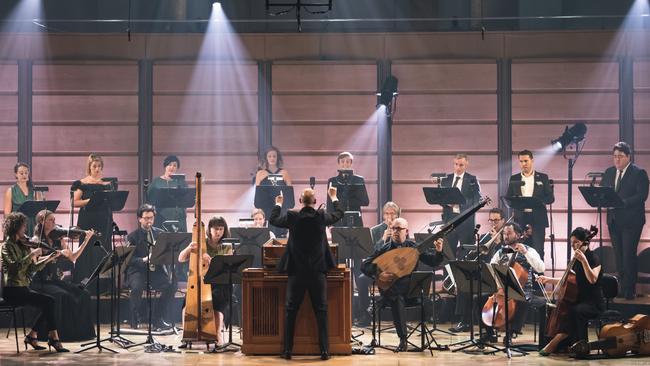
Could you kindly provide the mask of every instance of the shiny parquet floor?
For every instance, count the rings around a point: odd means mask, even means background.
[[[318,364],[323,363],[317,356],[295,356],[293,360],[287,361],[275,356],[245,356],[239,352],[214,354],[203,352],[205,347],[196,347],[192,351],[178,352],[176,346],[180,344],[180,336],[175,335],[155,337],[161,343],[174,346],[175,353],[145,353],[142,345],[126,350],[108,342],[102,344],[119,352],[116,354],[92,350],[81,354],[69,353],[58,354],[45,351],[25,351],[20,337],[21,352],[17,355],[15,351],[15,342],[12,331],[10,338],[5,338],[6,330],[4,328],[0,341],[0,365],[148,365],[161,366],[172,365],[176,366],[187,365],[235,365],[240,366],[255,365]],[[470,366],[480,363],[484,365],[501,365],[508,360],[504,354],[491,355],[456,353],[449,351],[434,351],[432,356],[428,351],[419,353],[394,353],[387,350],[378,349],[375,355],[334,356],[331,360],[324,362],[329,365],[407,365],[412,366],[437,364]],[[510,364],[530,365],[556,365],[575,361],[564,356],[552,357],[540,357],[534,352],[527,356],[511,358]],[[577,361],[582,364],[591,365],[650,365],[650,358],[624,358],[626,359]],[[466,339],[469,334],[465,333],[460,336],[451,336],[444,334],[436,334],[436,338],[442,345]],[[527,326],[524,334],[516,340],[520,343],[532,343],[532,326]],[[397,339],[394,333],[382,333],[382,344],[395,345]],[[367,345],[371,339],[370,331],[366,330],[364,334],[358,339]],[[73,352],[80,349],[79,343],[68,343],[64,345]],[[146,336],[127,336],[131,341],[140,342],[145,340]],[[353,334],[360,334],[361,330],[355,328]],[[446,329],[449,325],[440,325],[440,329]],[[412,340],[418,345],[419,339]],[[102,333],[107,334],[108,328]]]

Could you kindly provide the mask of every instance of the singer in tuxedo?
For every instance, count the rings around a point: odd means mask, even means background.
[[[532,232],[532,246],[540,255],[543,260],[544,256],[545,231],[549,224],[546,205],[554,203],[554,193],[548,175],[534,170],[533,152],[527,150],[518,152],[518,156],[521,173],[515,174],[510,177],[507,193],[506,197],[535,197],[542,201],[544,204],[541,208],[535,209],[515,210],[514,221],[523,227],[531,224]]]
[[[282,358],[291,359],[296,318],[306,291],[308,291],[317,322],[321,360],[330,359],[328,333],[327,284],[326,274],[329,270],[335,267],[336,263],[329,249],[326,234],[326,226],[332,225],[343,217],[343,211],[337,198],[337,188],[329,186],[328,195],[334,207],[334,212],[330,214],[322,210],[315,210],[316,200],[314,190],[309,188],[303,190],[299,200],[303,207],[300,211],[288,211],[283,215],[281,211],[284,198],[282,194],[276,197],[276,204],[271,213],[269,222],[277,227],[289,229],[287,248],[278,265],[280,271],[286,272],[288,276],[286,299],[286,307]]]
[[[613,148],[614,165],[606,170],[601,181],[601,186],[612,187],[624,203],[624,207],[607,209],[607,223],[615,254],[618,271],[621,282],[621,293],[628,299],[634,299],[637,279],[637,249],[643,227],[645,223],[645,202],[648,196],[649,182],[647,172],[631,162],[631,148],[626,142],[618,142]]]
[[[466,172],[469,165],[469,157],[465,154],[457,154],[454,159],[454,172],[441,180],[440,187],[454,187],[459,189],[466,201],[463,205],[447,205],[443,206],[442,220],[446,223],[453,219],[466,209],[472,207],[478,203],[481,197],[480,186],[478,179],[473,175]],[[471,244],[475,242],[473,233],[475,225],[475,217],[473,215],[447,236],[448,243],[457,255],[462,251],[458,249],[459,244]]]
[[[152,321],[154,329],[162,329],[171,328],[170,324],[165,321],[164,316],[168,307],[172,302],[177,286],[171,275],[171,270],[162,265],[148,265],[149,246],[154,247],[157,236],[164,231],[153,226],[156,213],[154,206],[148,204],[144,204],[137,209],[139,225],[138,229],[130,233],[127,237],[128,244],[135,247],[134,252],[126,268],[126,282],[131,291],[129,297],[131,318],[130,319],[131,328],[138,328],[139,315],[148,314],[142,310],[142,296],[147,284],[147,271],[149,271],[150,288],[161,291],[157,306],[153,307]],[[148,316],[142,318],[148,322]]]
[[[337,188],[337,195],[340,201],[341,208],[345,211],[354,211],[361,212],[361,207],[369,206],[369,199],[364,178],[358,175],[344,173],[353,169],[353,155],[349,152],[341,152],[337,158],[337,165],[339,173],[337,176],[333,177],[328,180],[328,187],[332,186]],[[363,221],[361,216],[355,216],[348,218],[346,217],[333,225],[340,227],[363,227]],[[335,210],[330,198],[328,196],[327,203],[327,212],[332,214]]]

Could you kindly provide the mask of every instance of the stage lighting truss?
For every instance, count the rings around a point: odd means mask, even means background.
[[[298,32],[302,32],[302,26],[301,13],[303,9],[310,14],[325,14],[331,11],[333,6],[333,0],[319,2],[315,1],[289,0],[280,1],[266,0],[266,11],[269,16],[279,16],[284,15],[292,11],[295,11],[297,23]],[[275,12],[271,9],[280,9]]]

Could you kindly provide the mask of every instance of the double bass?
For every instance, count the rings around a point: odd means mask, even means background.
[[[503,288],[499,288],[496,293],[495,293],[489,297],[483,307],[481,312],[482,320],[485,325],[499,329],[505,329],[506,319],[506,311],[505,294]],[[528,280],[529,272],[519,263],[515,261],[520,252],[515,251],[508,262],[508,267],[512,267],[520,284],[523,286]],[[509,298],[507,306],[508,322],[511,321],[515,314],[517,305],[516,300]],[[526,232],[518,238],[518,242],[524,241],[529,235],[527,229]]]
[[[576,261],[575,255],[569,263],[564,273],[550,297],[555,303],[548,304],[550,311],[547,319],[546,336],[553,337],[559,333],[561,324],[565,322],[570,313],[571,308],[577,301],[578,294],[577,279],[573,267]],[[589,245],[590,240],[598,233],[598,228],[592,225],[588,234],[581,248]]]
[[[600,349],[609,357],[623,357],[629,352],[639,355],[650,355],[650,316],[643,314],[637,314],[624,323],[621,322],[604,325],[600,332],[598,341],[590,342],[583,340],[579,341],[570,347],[569,351],[576,354],[577,357],[584,357],[588,355],[591,350]]]
[[[203,278],[209,267],[202,259],[207,250],[205,228],[201,218],[202,210],[201,202],[202,184],[202,177],[200,172],[197,172],[195,181],[196,187],[195,222],[193,226],[192,241],[198,244],[197,250],[190,252],[188,277],[187,282],[186,299],[184,319],[183,340],[190,343],[199,341],[209,343],[217,341],[217,330],[212,302],[212,298],[211,285],[204,282]]]

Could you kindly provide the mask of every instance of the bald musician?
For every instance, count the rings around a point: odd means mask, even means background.
[[[295,323],[298,312],[306,291],[308,291],[317,321],[321,359],[326,360],[330,358],[327,325],[328,321],[326,272],[337,265],[329,249],[325,229],[341,219],[345,215],[337,198],[337,189],[331,185],[328,189],[328,195],[333,204],[334,212],[330,213],[315,209],[316,199],[314,191],[310,188],[303,190],[299,200],[303,207],[300,211],[289,211],[284,214],[281,213],[283,198],[282,192],[275,200],[276,205],[271,212],[269,221],[273,226],[289,229],[287,248],[279,264],[279,270],[288,274],[284,331],[284,345],[281,357],[285,359],[291,359],[292,353]]]

